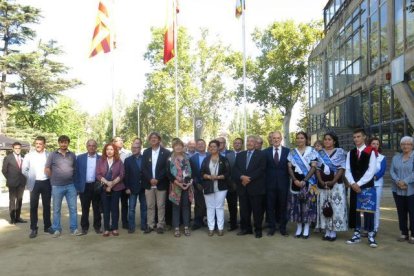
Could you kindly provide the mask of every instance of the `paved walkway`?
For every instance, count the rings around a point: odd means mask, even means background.
[[[154,233],[145,235],[140,232],[129,234],[124,230],[120,230],[120,236],[105,238],[94,233],[79,237],[74,237],[68,234],[68,216],[65,202],[63,223],[64,231],[62,237],[55,239],[41,232],[36,239],[28,239],[29,224],[8,225],[8,212],[2,200],[0,210],[0,267],[1,275],[163,275],[344,275],[412,275],[414,269],[413,258],[414,246],[407,243],[400,243],[395,240],[399,235],[395,206],[388,187],[384,192],[381,225],[381,230],[378,236],[379,248],[373,249],[368,247],[366,240],[357,245],[346,245],[344,241],[351,236],[351,232],[340,233],[336,242],[326,242],[321,240],[321,234],[313,233],[309,240],[295,239],[292,234],[286,238],[276,234],[273,238],[265,236],[261,239],[255,239],[252,235],[241,237],[227,231],[223,237],[208,237],[206,229],[194,231],[191,237],[174,238],[172,230],[162,235]],[[25,203],[23,217],[28,218],[28,204]],[[289,224],[288,230],[293,233],[295,225]],[[4,194],[0,198],[4,200]]]

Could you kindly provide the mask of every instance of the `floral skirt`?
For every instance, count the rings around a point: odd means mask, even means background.
[[[303,191],[296,193],[291,191],[289,198],[288,206],[290,221],[298,223],[309,223],[316,222],[317,218],[317,196],[318,192],[316,186],[317,185],[311,185],[308,191]]]
[[[319,190],[317,211],[318,211],[317,222],[316,228],[324,229],[332,231],[348,231],[348,221],[347,200],[345,188],[344,184],[335,184],[331,190],[321,189]],[[333,212],[333,216],[330,218],[326,218],[323,214],[323,207],[325,200],[329,200],[331,204]]]

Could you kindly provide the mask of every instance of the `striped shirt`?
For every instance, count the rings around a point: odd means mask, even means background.
[[[412,152],[409,159],[403,161],[403,153],[398,154],[393,157],[390,171],[391,177],[393,181],[392,187],[392,191],[398,195],[405,196],[410,196],[414,194],[414,152]],[[408,190],[401,190],[395,183],[401,180],[408,185]]]

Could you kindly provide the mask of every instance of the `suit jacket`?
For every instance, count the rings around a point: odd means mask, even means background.
[[[124,181],[126,188],[127,189],[131,190],[132,195],[133,194],[139,194],[142,190],[143,192],[142,175],[142,162],[143,160],[142,155],[140,156],[141,162],[140,167],[138,167],[137,161],[135,156],[133,155],[128,157],[127,157],[124,164],[125,168],[125,176]]]
[[[201,165],[199,161],[199,154],[197,153],[190,158],[190,162],[193,178],[196,184],[202,184],[202,180],[203,181],[200,171],[201,173]],[[207,152],[205,158],[210,155]]]
[[[75,182],[75,186],[78,192],[83,193],[85,189],[86,182],[87,166],[88,153],[84,153],[77,156],[76,161]],[[96,154],[96,164],[98,164],[98,162],[101,156],[98,154]]]
[[[9,187],[13,187],[24,186],[26,182],[26,177],[23,175],[22,170],[18,165],[15,157],[13,153],[11,153],[5,157],[3,161],[2,172],[4,176],[6,179],[6,186]],[[21,156],[21,163],[23,163],[23,159]]]
[[[113,191],[121,191],[125,189],[125,186],[123,181],[124,179],[125,172],[124,165],[121,160],[121,159],[114,161],[111,168],[112,170],[112,178],[107,180],[111,181],[117,178],[118,177],[120,177],[121,181],[116,185],[113,187]],[[100,158],[97,165],[96,170],[96,179],[99,181],[104,177],[107,175],[108,169],[108,165],[107,161],[102,158]]]
[[[249,165],[246,170],[247,156],[247,150],[237,154],[234,167],[234,172],[232,175],[233,179],[237,184],[237,192],[241,195],[246,193],[249,195],[265,195],[265,181],[266,159],[265,155],[262,151],[254,150],[250,160]],[[240,178],[243,175],[251,177],[251,182],[246,186],[242,186]]]
[[[155,177],[158,181],[157,188],[159,190],[167,190],[169,186],[169,180],[167,174],[167,162],[170,156],[170,151],[160,146],[160,150],[155,170]],[[152,148],[147,148],[143,153],[142,167],[143,181],[143,187],[146,189],[151,189],[150,180],[153,178],[152,173]]]
[[[289,189],[290,181],[288,170],[288,162],[287,158],[290,150],[287,148],[282,146],[281,154],[279,152],[279,162],[277,166],[274,161],[273,150],[273,146],[265,149],[264,151],[266,158],[266,188],[269,189],[284,188]]]
[[[228,160],[224,157],[220,155],[219,156],[219,160],[218,175],[224,175],[225,178],[223,179],[218,180],[218,190],[220,191],[229,189],[228,188],[228,181],[230,177],[230,166]],[[203,191],[204,189],[204,194],[207,194],[214,193],[214,183],[212,180],[204,179],[202,181]],[[201,170],[200,174],[202,175],[207,174],[207,175],[211,175],[210,167],[209,166],[211,158],[211,156],[207,156],[203,161],[201,166]]]
[[[235,173],[234,172],[234,168],[236,157],[236,152],[234,151],[229,151],[226,155],[226,157],[229,163],[230,167],[231,174]],[[236,190],[237,185],[233,178],[231,178],[230,181],[229,191],[235,192]],[[240,151],[237,155],[241,153]]]

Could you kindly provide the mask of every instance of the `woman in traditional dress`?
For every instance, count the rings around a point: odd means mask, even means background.
[[[342,180],[346,164],[346,153],[343,149],[339,147],[338,137],[333,133],[327,133],[324,135],[323,144],[324,148],[318,152],[318,169],[316,173],[318,180],[319,191],[318,200],[318,206],[317,227],[326,232],[322,239],[328,241],[335,241],[337,236],[336,231],[348,231],[348,221],[347,206],[346,189]]]
[[[374,183],[376,191],[377,200],[376,205],[376,209],[374,227],[374,231],[375,235],[378,231],[380,222],[380,204],[382,195],[383,181],[383,177],[385,173],[386,169],[386,160],[385,156],[381,154],[382,150],[381,149],[381,143],[379,139],[380,138],[374,137],[369,140],[369,144],[378,152],[377,157],[377,162],[376,173],[374,177]]]
[[[301,131],[296,134],[296,142],[297,148],[291,150],[288,156],[288,169],[292,180],[290,200],[289,201],[289,208],[290,220],[297,223],[297,228],[295,236],[297,238],[303,237],[306,240],[309,236],[310,223],[316,222],[317,214],[317,208],[316,204],[317,196],[316,178],[314,174],[316,170],[317,162],[317,152],[311,147],[307,145],[308,137],[306,133]]]

